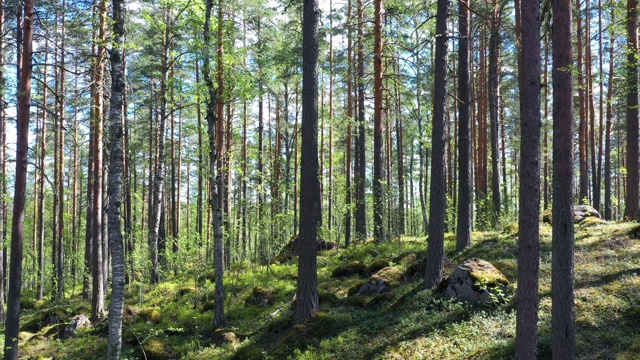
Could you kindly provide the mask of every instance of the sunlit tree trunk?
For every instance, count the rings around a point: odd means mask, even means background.
[[[109,155],[108,188],[109,201],[108,218],[108,237],[112,260],[112,289],[109,307],[107,360],[120,360],[122,345],[122,325],[124,302],[125,268],[124,246],[121,228],[121,212],[124,158],[123,144],[122,140],[123,134],[123,99],[125,83],[123,64],[124,26],[124,0],[113,0],[112,18],[113,22],[113,40],[114,48],[110,51],[111,73],[111,92],[109,121],[110,151]]]
[[[441,280],[443,268],[444,246],[444,233],[446,205],[445,162],[446,130],[446,95],[447,89],[446,85],[447,73],[447,21],[449,6],[448,0],[438,0],[436,18],[436,42],[434,64],[435,75],[434,82],[432,140],[431,175],[429,218],[429,231],[427,255],[427,262],[424,287],[428,289],[436,287]]]
[[[24,0],[24,19],[22,23],[22,36],[21,40],[22,50],[22,65],[18,85],[16,162],[11,244],[11,253],[7,313],[5,332],[4,353],[4,360],[18,360],[18,346],[21,290],[22,286],[22,264],[24,229],[26,181],[27,171],[29,123],[30,115],[31,86],[32,72],[32,49],[33,29],[35,14],[35,7],[34,0]]]

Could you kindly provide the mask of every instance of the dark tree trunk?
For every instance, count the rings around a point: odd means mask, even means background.
[[[521,0],[521,33],[517,34],[522,40],[518,58],[521,63],[519,77],[520,97],[521,131],[519,203],[519,214],[518,293],[516,333],[516,359],[537,359],[538,317],[539,239],[540,193],[540,133],[542,125],[540,115],[541,79],[540,13],[540,2],[536,0]]]
[[[111,73],[111,91],[109,125],[110,143],[110,153],[108,177],[109,208],[108,213],[108,238],[112,259],[112,289],[108,323],[109,334],[108,338],[107,359],[116,360],[120,358],[122,346],[122,323],[124,302],[125,266],[123,239],[121,228],[121,212],[124,156],[122,139],[123,135],[123,97],[125,85],[122,54],[124,42],[124,9],[123,0],[113,0],[113,40],[114,48],[110,51]]]
[[[20,72],[18,87],[17,130],[16,157],[16,166],[12,225],[10,271],[9,281],[7,315],[5,331],[4,360],[18,360],[18,347],[21,289],[22,285],[22,264],[24,229],[26,184],[28,151],[28,141],[30,110],[32,70],[32,45],[35,10],[34,0],[25,0],[24,5],[24,16],[22,32],[22,68]]]
[[[296,321],[303,322],[310,319],[319,308],[317,277],[316,239],[318,226],[321,214],[319,213],[320,193],[317,134],[318,114],[318,90],[317,73],[319,52],[318,47],[319,18],[320,12],[317,0],[305,0],[303,14],[303,82],[301,176],[300,184],[301,192],[305,196],[300,198],[300,220],[298,253],[299,259],[297,289],[297,302],[294,314]]]
[[[493,208],[493,217],[495,222],[499,221],[501,209],[500,179],[499,168],[499,148],[498,144],[499,140],[499,86],[498,82],[499,72],[500,21],[501,13],[501,8],[497,0],[493,0],[493,12],[491,24],[491,31],[489,45],[489,67],[488,82],[490,126],[491,146],[491,160],[492,172],[491,185]]]
[[[435,77],[434,82],[432,140],[430,203],[429,231],[427,255],[427,265],[425,275],[425,288],[430,289],[438,285],[442,277],[444,250],[444,233],[446,206],[446,180],[445,157],[446,135],[446,95],[447,89],[446,85],[447,71],[447,21],[449,4],[447,0],[438,0],[436,18],[436,42],[434,64]]]
[[[628,171],[627,184],[625,217],[629,220],[640,220],[640,197],[639,188],[640,184],[639,161],[639,149],[640,143],[638,109],[638,18],[637,0],[627,0],[627,70],[626,79],[627,95],[626,120],[627,140],[626,167]]]
[[[458,194],[459,198],[458,203],[457,232],[456,251],[461,251],[472,243],[472,225],[473,197],[472,190],[473,186],[471,174],[471,133],[470,114],[471,98],[469,66],[470,54],[470,44],[469,31],[471,14],[466,2],[460,0],[458,4],[459,12],[459,34],[460,32],[458,63],[458,93],[459,103],[458,108],[459,112],[458,127],[458,169],[459,173]]]
[[[572,132],[573,98],[572,73],[565,70],[573,67],[571,39],[571,0],[554,0],[552,4],[553,18],[553,70],[552,74],[553,86],[553,195],[552,266],[552,353],[554,359],[575,359],[575,320],[573,259],[574,253],[574,230],[572,208],[573,198],[573,145]]]

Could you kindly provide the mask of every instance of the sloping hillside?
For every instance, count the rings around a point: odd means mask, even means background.
[[[129,285],[126,299],[125,354],[127,359],[287,359],[503,359],[513,356],[515,329],[514,299],[512,293],[506,292],[507,303],[492,307],[478,307],[452,300],[422,289],[419,264],[426,248],[426,239],[405,238],[386,244],[369,244],[319,253],[318,261],[321,310],[312,321],[304,324],[292,324],[291,303],[295,294],[296,278],[296,261],[267,267],[236,263],[226,275],[228,330],[214,332],[212,307],[213,285],[201,269],[190,263],[192,277],[163,283],[155,288],[137,283]],[[585,359],[636,358],[640,348],[640,243],[633,223],[614,224],[588,223],[576,227],[576,293],[578,356]],[[26,300],[22,319],[21,354],[24,358],[94,359],[106,349],[106,324],[98,324],[95,328],[81,331],[76,337],[62,340],[56,339],[61,325],[50,324],[59,320],[64,322],[76,314],[86,312],[89,306],[75,296],[60,303],[36,303]],[[490,261],[508,277],[512,290],[517,284],[517,232],[507,225],[502,233],[474,233],[474,246],[461,253],[453,253],[454,236],[447,237],[447,275],[466,258],[477,257]],[[541,257],[540,358],[550,358],[550,298],[551,228],[542,224]],[[375,295],[354,295],[357,289],[376,271],[386,266],[391,290]]]

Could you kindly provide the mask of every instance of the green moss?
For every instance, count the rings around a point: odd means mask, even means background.
[[[146,321],[154,324],[158,324],[161,322],[162,318],[161,314],[159,310],[154,308],[146,308],[141,310],[140,310],[138,314],[140,318],[141,318]]]
[[[332,271],[331,277],[346,277],[356,275],[362,275],[367,267],[360,261],[352,261],[348,263],[341,266],[339,266]]]
[[[358,294],[359,290],[367,281],[362,281],[358,282],[349,288],[348,293],[348,297],[350,297],[354,296]]]
[[[146,340],[142,345],[147,360],[166,360],[170,359],[170,355],[167,350],[166,344],[162,341],[155,338]]]
[[[263,351],[265,351],[261,347],[254,345],[248,345],[237,350],[232,359],[239,360],[257,360],[264,359]]]
[[[382,258],[383,259],[379,259],[375,260],[369,264],[366,268],[365,273],[367,274],[371,274],[376,272],[390,265],[390,261],[388,259]]]
[[[185,287],[181,287],[178,291],[178,296],[183,296],[196,293],[196,291],[195,287],[191,286],[183,286]]]
[[[319,297],[320,304],[324,304],[329,305],[335,304],[338,300],[338,296],[335,293],[323,291],[320,291],[318,295]]]
[[[403,271],[395,267],[385,267],[376,273],[372,278],[380,279],[390,284],[399,282],[403,279],[404,275]]]
[[[347,298],[347,304],[351,306],[362,307],[366,306],[368,303],[368,299],[367,297],[358,295],[359,296],[351,296]]]

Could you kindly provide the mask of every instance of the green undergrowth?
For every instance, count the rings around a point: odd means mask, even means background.
[[[227,330],[214,333],[213,308],[214,285],[208,273],[166,281],[156,286],[135,283],[127,286],[124,335],[124,359],[458,359],[508,359],[514,357],[515,321],[514,290],[517,286],[517,227],[510,224],[500,232],[473,232],[473,246],[461,252],[455,252],[455,235],[446,235],[445,275],[450,274],[464,259],[475,257],[489,261],[506,275],[512,291],[505,303],[491,307],[478,307],[440,296],[424,289],[420,274],[408,275],[426,255],[427,239],[406,237],[382,244],[367,244],[318,253],[318,284],[320,295],[320,311],[308,322],[299,325],[292,321],[297,272],[296,260],[279,265],[261,266],[243,262],[232,265],[225,275],[225,307]],[[583,359],[634,358],[640,350],[640,245],[634,223],[590,223],[576,225],[575,260],[575,284],[578,357]],[[50,327],[45,320],[54,315],[65,321],[89,308],[89,304],[75,295],[66,300],[54,302],[30,302],[23,313],[21,324],[30,326],[21,335],[21,357],[28,359],[95,359],[106,352],[106,330],[103,324],[81,332],[74,338],[62,340],[46,334]],[[540,251],[540,358],[550,358],[551,266],[551,227],[542,223]],[[387,266],[406,275],[383,294],[357,294],[359,287],[375,272]],[[349,265],[357,262],[356,271],[349,272]],[[336,272],[342,266],[348,270]]]

